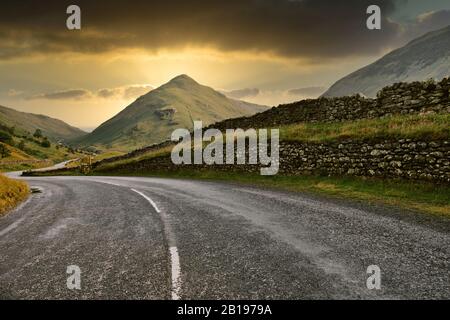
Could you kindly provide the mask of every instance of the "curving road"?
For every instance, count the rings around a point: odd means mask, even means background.
[[[110,177],[43,177],[26,179],[30,185],[40,190],[16,210],[0,219],[0,298],[41,299],[321,299],[357,299],[450,298],[450,221],[406,211],[327,199],[312,195],[288,193],[222,183],[152,178]],[[381,270],[381,290],[370,290],[366,287],[367,269],[371,265],[378,265]],[[81,290],[69,290],[66,285],[69,265],[79,266],[81,273]]]

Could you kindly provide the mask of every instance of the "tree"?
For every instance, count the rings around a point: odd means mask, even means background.
[[[11,155],[11,153],[9,149],[3,144],[0,144],[0,156],[1,158],[5,158]]]
[[[0,131],[0,142],[6,143],[9,144],[13,142],[12,137],[10,134],[4,131]]]
[[[36,129],[35,133],[32,135],[36,138],[42,138],[43,136],[42,131],[40,129]]]
[[[45,148],[49,148],[51,145],[51,144],[46,137],[45,137],[41,144],[41,146]]]

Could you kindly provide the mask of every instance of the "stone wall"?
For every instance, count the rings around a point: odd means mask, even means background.
[[[383,141],[367,143],[359,141],[347,141],[332,143],[311,144],[299,143],[281,143],[280,150],[281,173],[293,174],[351,175],[356,176],[390,178],[398,178],[412,180],[426,180],[444,183],[450,183],[450,141],[420,141],[407,139],[392,141]]]
[[[441,113],[450,112],[450,78],[445,78],[439,82],[429,81],[423,82],[399,83],[386,87],[379,92],[376,99],[370,99],[357,95],[348,97],[309,99],[290,104],[280,106],[250,117],[244,117],[222,121],[210,126],[218,129],[235,128],[265,128],[301,122],[336,122],[361,119],[386,117],[393,115],[408,114]]]
[[[450,183],[450,141],[422,141],[407,139],[402,140],[370,142],[348,140],[339,142],[319,143],[281,142],[280,147],[280,169],[279,174],[292,175],[325,175],[338,176],[342,175],[387,178],[399,178],[405,180],[424,180],[447,184]],[[148,171],[160,172],[175,171],[181,168],[195,170],[209,170],[232,172],[246,172],[259,173],[260,165],[173,165],[169,154],[137,162],[125,164],[114,168],[115,171],[137,172]]]

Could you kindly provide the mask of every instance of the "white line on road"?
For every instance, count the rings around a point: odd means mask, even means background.
[[[138,191],[134,189],[130,189],[133,191],[137,193],[147,200],[154,208],[155,209],[157,213],[161,213],[161,212],[154,201],[144,194],[139,191]]]
[[[181,273],[181,269],[180,265],[178,252],[177,247],[170,247],[171,261],[171,267],[172,289],[172,300],[179,300],[180,298],[179,294],[181,287],[181,282],[180,277]]]
[[[160,213],[162,221],[164,225],[166,236],[169,243],[169,247],[171,270],[171,286],[172,284],[171,292],[172,300],[180,300],[181,280],[181,269],[178,251],[177,247],[172,244],[175,244],[175,239],[171,231],[171,229],[166,217],[159,209],[154,201],[150,198],[141,192],[134,189],[130,189],[134,192],[138,194],[148,201],[153,207],[157,213]]]

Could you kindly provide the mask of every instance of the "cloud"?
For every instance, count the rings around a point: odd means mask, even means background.
[[[145,94],[154,89],[154,87],[150,85],[133,85],[125,88],[124,87],[123,94],[123,98],[126,99],[130,99],[138,97]]]
[[[23,95],[24,92],[23,91],[19,91],[15,89],[9,89],[7,93],[8,96],[11,97],[17,97]]]
[[[36,94],[25,96],[25,99],[30,100],[44,99],[51,100],[80,100],[93,98],[116,99],[131,100],[149,92],[153,89],[153,86],[146,84],[139,85],[131,85],[112,88],[105,88],[95,91],[83,89],[71,89],[53,92]],[[24,92],[19,92],[12,89],[7,93],[11,96],[24,96]]]
[[[418,16],[413,20],[405,25],[401,36],[404,42],[410,41],[423,35],[431,31],[440,29],[450,25],[450,10],[441,10],[437,11],[431,11],[423,13]]]
[[[253,97],[257,96],[260,92],[260,90],[256,88],[244,88],[246,89],[241,89],[229,91],[221,91],[222,93],[228,97],[236,99],[241,99]]]
[[[97,91],[97,96],[107,99],[108,98],[117,97],[119,94],[120,96],[121,88],[115,88],[111,89],[105,88]]]
[[[366,27],[366,9],[374,0],[348,0],[344,1],[328,0],[175,0],[169,1],[119,0],[111,1],[101,0],[93,1],[81,0],[77,1],[82,13],[82,31],[68,31],[65,26],[66,15],[65,10],[73,1],[43,1],[23,0],[3,2],[0,14],[0,60],[39,54],[70,52],[86,54],[103,53],[126,49],[142,49],[154,52],[163,49],[177,49],[187,47],[206,47],[226,51],[245,51],[269,53],[279,56],[314,60],[359,55],[373,55],[384,49],[395,41],[401,26],[387,18],[395,9],[395,0],[376,0],[383,12],[382,31],[369,31]]]
[[[231,90],[229,91],[225,90],[221,90],[220,92],[231,98],[237,99],[260,104],[265,105],[277,105],[281,103],[288,103],[305,99],[315,98],[319,97],[322,93],[326,91],[327,87],[317,86],[310,86],[312,87],[307,87],[287,90],[283,89],[268,89],[262,90],[254,88],[255,89],[245,89]]]
[[[134,99],[147,93],[154,89],[153,85],[145,84],[138,84],[136,85],[131,85],[113,88],[106,88],[98,90],[96,93],[97,96],[103,98],[118,98],[126,100]]]
[[[90,91],[82,89],[69,89],[71,90],[59,91],[55,92],[47,93],[36,94],[31,96],[26,97],[26,99],[31,100],[43,99],[52,100],[79,100],[88,98],[92,96],[92,94]]]
[[[327,88],[323,87],[303,87],[305,88],[300,88],[288,90],[287,94],[288,93],[290,95],[295,95],[305,97],[309,97],[314,98],[319,96],[326,91]]]

